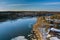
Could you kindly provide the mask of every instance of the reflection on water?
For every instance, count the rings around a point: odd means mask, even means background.
[[[16,20],[10,21],[8,19],[8,21],[0,23],[0,40],[10,40],[12,38],[19,36],[23,36],[27,37],[28,34],[30,34],[32,27],[33,24],[37,22],[35,21],[38,19],[34,18],[21,18]]]

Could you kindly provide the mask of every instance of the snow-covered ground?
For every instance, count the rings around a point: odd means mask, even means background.
[[[44,40],[46,40],[47,35],[45,29],[46,28],[39,28],[39,30],[42,34]]]
[[[45,30],[45,28],[38,28],[39,30],[42,34],[44,40],[48,40],[46,38],[48,34],[47,33]],[[60,40],[60,39],[59,39],[56,37],[51,37],[50,40]]]
[[[17,37],[10,39],[12,40],[28,40],[23,36],[19,36]]]
[[[59,39],[56,37],[51,37],[50,40],[60,40],[60,39]]]

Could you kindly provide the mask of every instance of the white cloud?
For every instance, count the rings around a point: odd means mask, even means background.
[[[32,5],[30,4],[10,4],[6,6],[21,6],[28,5]]]
[[[12,6],[21,6],[28,5],[32,5],[30,4],[17,4],[13,3],[13,4],[6,2],[0,2],[0,7],[3,6],[1,7],[7,6],[5,7]]]
[[[7,11],[14,10],[15,11],[15,10],[31,10],[32,11],[32,10],[36,10],[37,11],[38,10],[39,11],[39,10],[51,10],[49,8],[52,8],[53,9],[53,6],[55,10],[55,8],[57,9],[60,10],[59,7],[57,5],[60,5],[60,2],[45,2],[43,3],[43,2],[40,3],[40,2],[39,3],[36,2],[36,3],[31,3],[31,4],[12,4],[7,2],[0,2],[0,11],[5,11],[6,9]],[[45,6],[49,6],[49,8]],[[52,7],[51,5],[53,5]],[[56,6],[55,5],[56,5]],[[26,7],[26,8],[25,7]],[[36,8],[35,8],[36,7]],[[45,8],[46,7],[46,8]],[[47,8],[47,9],[46,9]]]
[[[46,3],[40,3],[43,5],[60,5],[60,2],[48,2]]]
[[[28,40],[23,36],[19,36],[17,37],[10,39],[12,40]]]
[[[30,4],[35,5],[60,5],[60,2],[37,2],[35,3],[35,2]]]
[[[22,6],[27,5],[27,6],[32,4],[0,4],[0,6]]]

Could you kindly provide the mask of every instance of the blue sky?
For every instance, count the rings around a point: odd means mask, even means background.
[[[60,0],[0,0],[0,11],[60,11]]]

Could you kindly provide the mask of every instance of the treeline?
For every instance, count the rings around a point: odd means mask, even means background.
[[[29,17],[40,16],[44,16],[48,14],[48,15],[58,13],[60,13],[60,12],[53,12],[41,11],[1,11],[0,14],[0,21],[4,21],[10,19],[8,20],[13,20],[19,18],[25,17]]]

